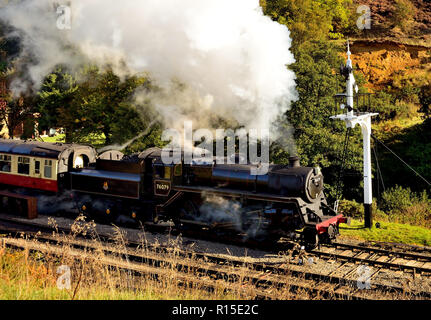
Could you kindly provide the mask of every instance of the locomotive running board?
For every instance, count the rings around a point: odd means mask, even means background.
[[[231,198],[240,197],[255,200],[269,201],[273,202],[286,203],[290,203],[294,202],[297,203],[297,198],[292,198],[280,196],[276,196],[262,193],[257,193],[227,189],[220,190],[208,187],[198,187],[174,186],[172,190],[183,192],[196,193],[200,193],[200,194],[204,193],[216,195],[229,197]]]

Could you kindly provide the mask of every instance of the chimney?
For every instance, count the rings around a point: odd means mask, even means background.
[[[289,157],[289,166],[293,168],[299,167],[301,166],[300,163],[300,158],[297,156],[291,156],[293,157]]]

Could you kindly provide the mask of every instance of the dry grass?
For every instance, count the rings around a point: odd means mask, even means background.
[[[68,235],[59,233],[55,221],[51,218],[50,223],[56,230],[52,235],[57,241],[56,250],[43,250],[43,245],[35,239],[29,240],[23,235],[22,240],[29,244],[26,250],[13,250],[0,247],[0,299],[21,299],[68,300],[138,299],[165,300],[175,299],[194,300],[221,300],[225,299],[234,300],[259,298],[263,295],[279,299],[310,299],[310,295],[303,289],[292,292],[288,286],[281,288],[274,287],[261,290],[248,280],[250,276],[264,280],[272,275],[251,271],[248,267],[220,266],[194,258],[184,258],[180,253],[181,237],[169,238],[169,249],[167,253],[159,253],[156,245],[149,245],[144,232],[141,232],[141,246],[132,254],[145,256],[141,264],[128,261],[127,256],[130,251],[125,235],[121,229],[117,228],[112,238],[112,246],[119,257],[112,256],[104,251],[106,243],[102,242],[95,230],[95,222],[88,222],[81,216],[75,221]],[[71,287],[66,289],[58,289],[57,282],[62,273],[57,273],[59,266],[69,266],[71,273]],[[207,269],[221,268],[226,278],[232,275],[238,277],[237,281],[226,281],[226,279],[215,279],[203,271]],[[77,243],[86,243],[84,250],[77,254],[76,248],[72,245]],[[150,258],[164,261],[159,266],[151,265]],[[91,240],[84,242],[80,236],[90,237]],[[39,246],[42,250],[33,250],[35,245]],[[180,266],[189,266],[186,270]],[[321,296],[313,296],[315,300]],[[284,275],[283,280],[288,278]]]
[[[146,233],[142,230],[140,234],[140,246],[135,250],[130,249],[123,230],[116,227],[107,251],[108,244],[100,239],[93,222],[88,222],[81,216],[74,223],[69,234],[59,233],[55,220],[51,219],[50,224],[55,230],[52,235],[55,245],[49,248],[35,238],[30,240],[24,235],[19,239],[7,239],[8,243],[15,243],[20,247],[25,247],[25,250],[13,250],[0,246],[0,299],[19,300],[41,299],[46,300],[178,300],[247,300],[267,298],[286,300],[327,299],[335,299],[337,294],[333,290],[335,286],[325,285],[325,294],[317,292],[309,293],[316,288],[316,281],[297,275],[291,273],[300,269],[290,261],[301,259],[307,261],[307,255],[292,257],[293,251],[283,252],[278,256],[286,262],[282,264],[283,272],[279,275],[266,272],[259,272],[250,267],[250,260],[246,257],[242,266],[230,264],[218,265],[195,256],[185,257],[181,248],[182,239],[178,237],[170,237],[168,246],[164,245],[162,251],[159,244],[149,243],[146,238]],[[57,283],[62,273],[57,273],[59,266],[69,266],[71,273],[70,288],[59,289]],[[274,281],[269,286],[257,288],[254,282],[257,278],[260,281]],[[209,271],[219,270],[222,276],[215,279]],[[140,263],[128,258],[132,255],[143,257]],[[303,268],[305,272],[308,268],[306,262]],[[83,245],[80,249],[75,248],[77,244]],[[80,236],[87,236],[86,241]],[[349,295],[344,299],[352,299]]]

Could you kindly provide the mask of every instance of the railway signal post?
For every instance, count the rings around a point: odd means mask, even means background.
[[[354,112],[354,90],[357,94],[358,90],[354,76],[349,43],[348,42],[347,61],[346,66],[341,69],[342,74],[346,77],[346,93],[338,95],[346,98],[346,105],[341,104],[341,109],[347,109],[346,113],[331,117],[331,119],[341,120],[346,123],[347,128],[354,128],[358,125],[360,125],[363,136],[363,168],[364,190],[364,219],[366,228],[371,228],[372,224],[372,178],[371,141],[370,143],[372,130],[371,121],[372,117],[378,115],[378,113],[358,112]]]

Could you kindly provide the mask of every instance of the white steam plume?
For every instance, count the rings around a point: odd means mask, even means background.
[[[156,104],[159,112],[165,119],[165,125],[175,127],[178,120],[186,118],[194,120],[200,124],[205,123],[205,116],[210,114],[235,121],[248,129],[271,129],[273,122],[289,108],[292,101],[296,99],[295,74],[286,67],[295,61],[290,51],[291,38],[287,28],[264,16],[258,0],[104,0],[70,0],[72,24],[70,30],[58,30],[57,25],[58,15],[56,10],[60,1],[48,0],[22,0],[1,8],[0,17],[23,33],[24,52],[31,52],[38,62],[29,66],[29,76],[36,87],[40,85],[44,76],[58,64],[65,64],[75,68],[87,60],[102,66],[110,65],[119,74],[149,72],[151,76],[168,94],[172,94],[172,80],[176,79],[187,86],[187,90],[200,99],[184,99],[184,92],[180,94],[182,103],[172,99],[159,99]],[[14,84],[17,90],[23,85],[19,82]]]

